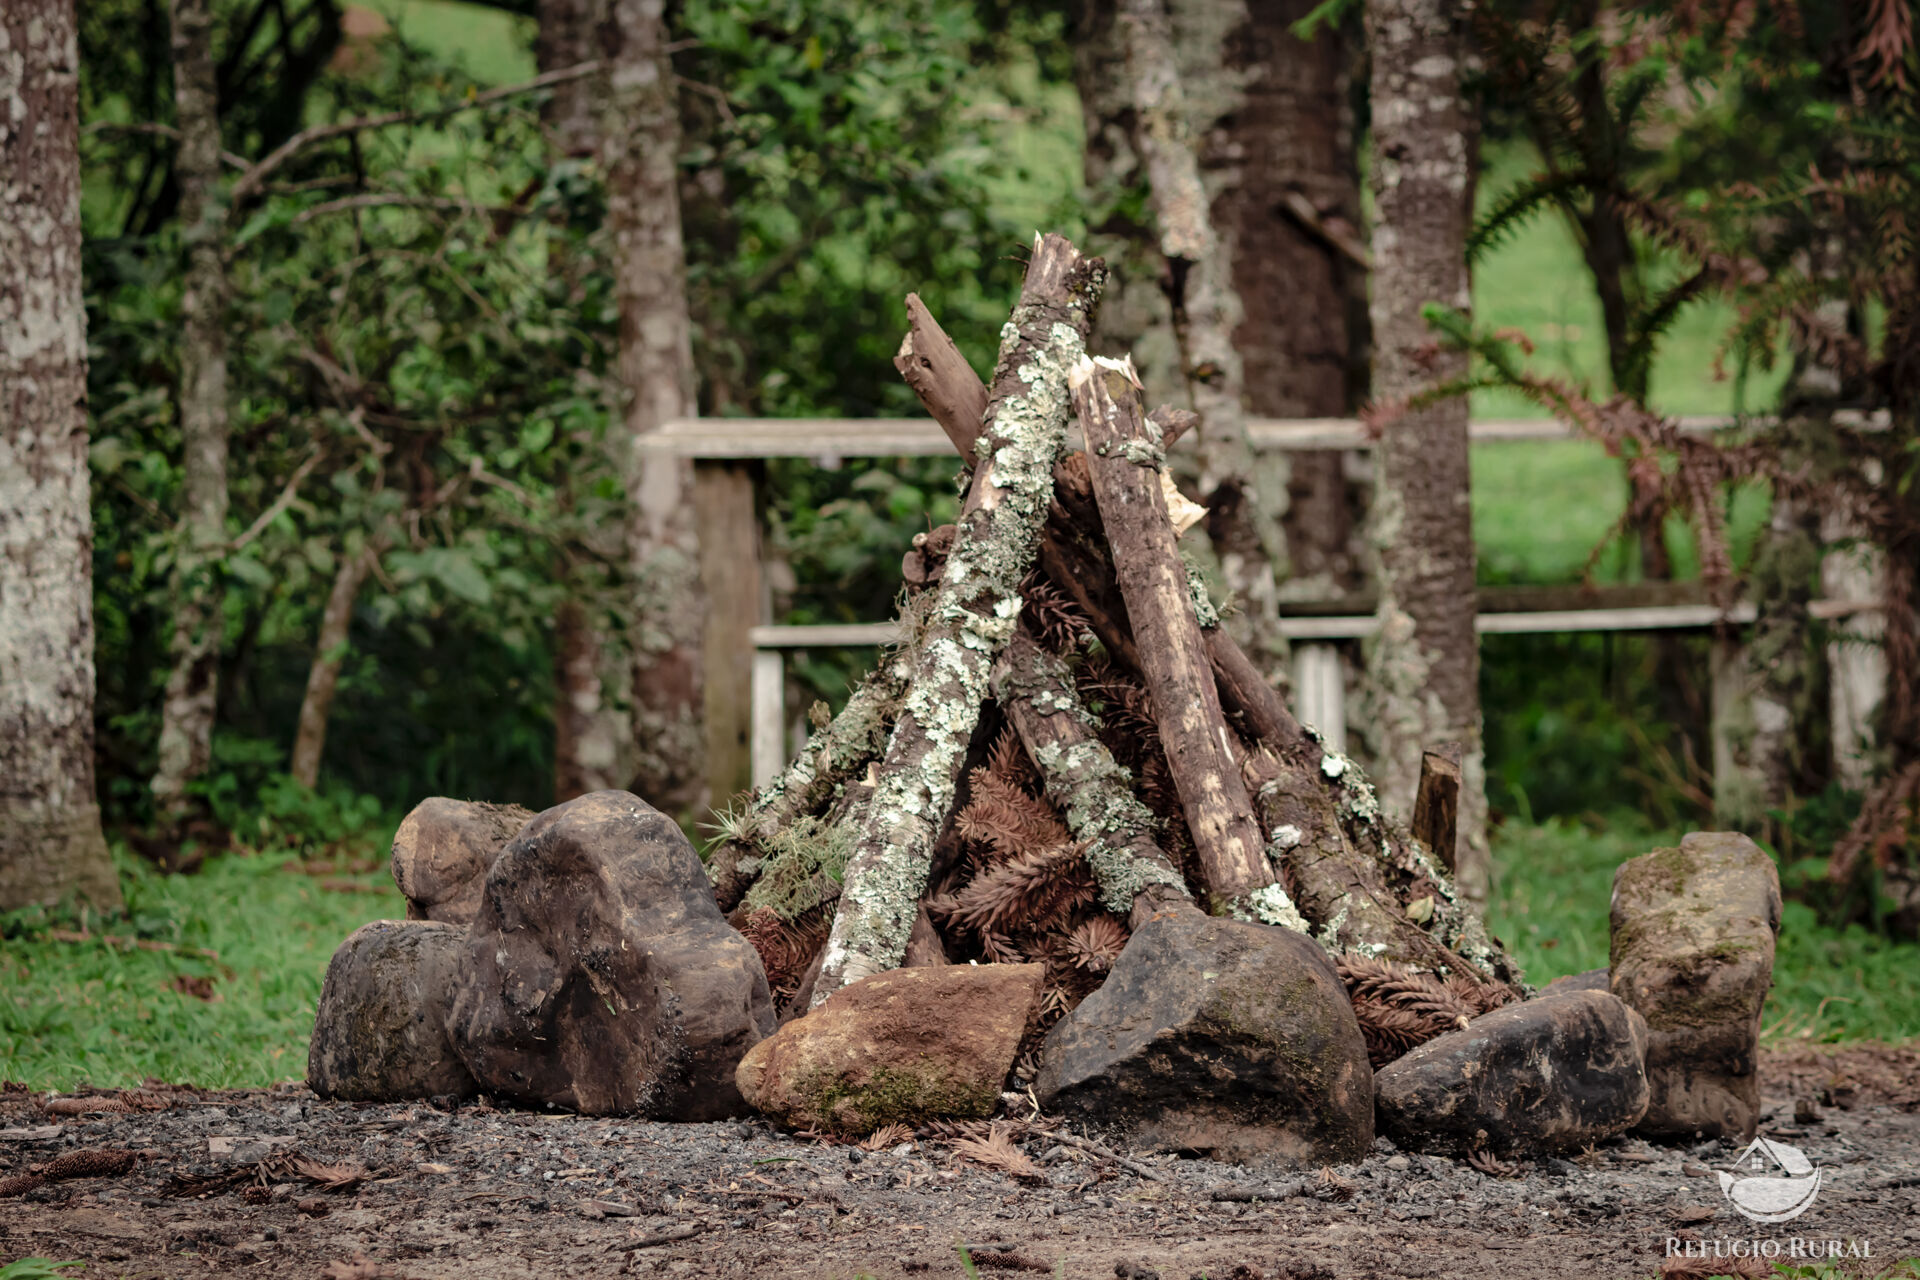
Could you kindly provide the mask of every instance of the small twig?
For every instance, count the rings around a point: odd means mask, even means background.
[[[1325,242],[1363,270],[1372,271],[1371,253],[1352,233],[1334,225],[1321,216],[1304,194],[1290,191],[1283,200],[1284,209],[1307,230]]]
[[[172,953],[204,958],[217,963],[220,958],[217,951],[154,940],[60,929],[48,929],[43,936],[48,940],[71,943],[101,942],[111,946],[165,953]]]
[[[707,1229],[705,1223],[691,1223],[670,1228],[665,1231],[631,1240],[625,1247],[627,1252],[690,1239]]]
[[[722,117],[730,127],[737,126],[737,121],[723,91],[714,86],[682,76],[676,75],[675,80],[680,86],[704,93],[715,99]]]
[[[603,64],[597,60],[548,72],[522,83],[501,87],[478,94],[460,103],[424,111],[401,111],[313,126],[294,135],[248,169],[235,184],[231,199],[235,208],[257,193],[268,178],[304,149],[319,142],[354,133],[441,118],[586,77],[598,71]]]
[[[172,126],[154,122],[131,122],[97,121],[84,126],[82,134],[111,133],[124,133],[162,137],[175,142],[180,140],[180,131]],[[221,160],[229,166],[244,171],[252,163],[245,157],[223,150],[219,153]]]
[[[1245,1188],[1236,1187],[1218,1188],[1210,1192],[1210,1199],[1215,1202],[1250,1203],[1281,1200],[1307,1195],[1310,1188],[1304,1180],[1295,1180],[1265,1187]]]
[[[293,473],[274,502],[259,515],[253,523],[228,546],[227,554],[237,553],[263,532],[275,519],[292,505],[302,484],[323,458],[325,449],[317,446]]]
[[[1122,1156],[1101,1144],[1082,1138],[1063,1129],[1048,1133],[1050,1139],[1083,1150],[1099,1158],[1113,1162],[1142,1178],[1155,1182],[1165,1182],[1164,1175],[1146,1166]]]
[[[366,193],[324,202],[302,211],[291,221],[290,226],[299,226],[325,215],[371,208],[386,207],[421,208],[469,214],[497,214],[518,212],[510,207],[489,205],[461,198],[418,196],[395,193]]]

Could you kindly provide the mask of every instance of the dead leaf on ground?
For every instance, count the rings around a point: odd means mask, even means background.
[[[205,976],[190,976],[182,974],[175,976],[168,985],[168,989],[209,1003],[222,1001],[223,997],[214,990],[213,978]]]
[[[433,1162],[423,1162],[417,1165],[417,1169],[420,1173],[439,1175],[454,1173],[454,1167],[446,1164]]]
[[[913,1136],[912,1130],[906,1125],[897,1122],[886,1125],[876,1130],[858,1145],[866,1152],[876,1152],[888,1149],[910,1140]]]
[[[985,1167],[997,1169],[1017,1178],[1040,1178],[1039,1168],[1013,1142],[1005,1126],[995,1123],[985,1138],[962,1137],[954,1142],[954,1150],[961,1158]]]
[[[292,1171],[326,1191],[349,1190],[372,1177],[372,1173],[366,1166],[351,1162],[325,1163],[304,1157],[296,1157],[291,1163]]]

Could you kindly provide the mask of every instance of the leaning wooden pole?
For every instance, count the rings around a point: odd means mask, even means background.
[[[1167,758],[1199,857],[1207,889],[1217,907],[1271,885],[1274,878],[1233,753],[1196,608],[1194,587],[1176,545],[1165,494],[1164,445],[1160,429],[1148,420],[1131,361],[1081,358],[1070,375],[1075,410],[1086,436],[1088,465]]]
[[[1134,794],[1132,777],[1094,734],[1094,721],[1082,703],[1065,660],[1045,650],[1024,627],[1015,636],[993,671],[993,694],[1041,776],[1048,799],[1065,817],[1069,831],[1081,845],[1107,909],[1131,916],[1135,928],[1163,910],[1197,910],[1182,877],[1153,834],[1158,819]]]
[[[1068,372],[1084,358],[1084,341],[1104,278],[1104,265],[1057,235],[1038,237],[1021,295],[1006,328],[988,401],[986,427],[975,450],[979,458],[925,633],[916,647],[913,675],[878,771],[878,783],[844,873],[843,888],[813,999],[816,1005],[848,983],[900,964],[928,877],[932,847],[950,807],[995,660],[1012,635],[1024,602],[1021,591],[1049,505],[1055,464],[1063,449],[1069,415]]]

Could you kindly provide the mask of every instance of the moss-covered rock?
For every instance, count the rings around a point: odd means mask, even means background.
[[[780,1123],[857,1135],[894,1122],[917,1124],[933,1118],[978,1118],[992,1115],[1023,1034],[1036,1013],[1045,973],[1040,965],[955,965],[893,970],[852,983],[754,1047],[740,1062],[735,1081],[748,1104]]]
[[[1238,1160],[1268,1157],[1304,1167],[1363,1159],[1373,1140],[1374,1090],[1364,1041],[1344,987],[1328,957],[1310,938],[1291,929],[1189,913],[1154,918],[1134,933],[1104,985],[1048,1034],[1035,1087],[1043,1107],[1099,1125],[1124,1127],[1135,1144]]]
[[[1781,912],[1779,881],[1772,859],[1743,834],[1716,832],[1688,834],[1677,848],[1656,850],[1624,863],[1616,873],[1612,900],[1610,984],[1613,993],[1645,1017],[1649,1028],[1645,1066],[1652,1099],[1639,1131],[1658,1136],[1752,1136],[1758,1120],[1757,1050],[1762,1008],[1770,983]]]

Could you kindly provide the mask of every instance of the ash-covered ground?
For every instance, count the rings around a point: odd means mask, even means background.
[[[1920,1253],[1920,1049],[1854,1048],[1767,1055],[1765,1136],[1800,1147],[1824,1171],[1816,1203],[1795,1221],[1762,1227],[1737,1216],[1714,1176],[1740,1153],[1733,1145],[1653,1146],[1629,1137],[1587,1152],[1491,1170],[1378,1146],[1369,1160],[1322,1174],[1127,1153],[1096,1134],[1091,1149],[1017,1122],[1008,1132],[1037,1171],[1022,1178],[968,1161],[949,1139],[926,1133],[875,1152],[778,1133],[758,1123],[676,1125],[487,1110],[322,1103],[298,1085],[267,1091],[177,1091],[131,1098],[137,1109],[105,1115],[49,1115],[43,1095],[0,1094],[0,1179],[29,1173],[68,1152],[103,1148],[141,1153],[129,1173],[50,1181],[0,1201],[0,1262],[26,1256],[86,1260],[79,1276],[192,1277],[208,1275],[473,1280],[526,1276],[961,1277],[960,1244],[983,1274],[1182,1279],[1647,1277],[1659,1272],[1676,1239],[1701,1254],[1718,1242],[1778,1241],[1783,1262],[1797,1241],[1839,1242],[1848,1274],[1877,1275]]]

